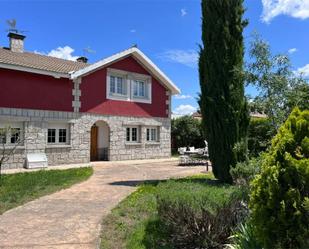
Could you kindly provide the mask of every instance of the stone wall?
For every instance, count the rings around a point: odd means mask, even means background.
[[[170,143],[171,122],[169,118],[144,118],[117,116],[96,115],[84,113],[62,112],[5,108],[0,108],[0,122],[23,122],[24,126],[23,133],[24,141],[17,149],[9,161],[5,163],[4,168],[17,168],[24,167],[27,153],[45,152],[48,158],[48,166],[63,164],[80,163],[87,163],[90,159],[90,131],[93,124],[98,121],[103,121],[107,123],[110,130],[109,153],[109,159],[113,161],[118,160],[157,158],[169,157],[171,152]],[[50,122],[54,122],[69,123],[70,144],[66,145],[47,145],[47,127]],[[141,133],[140,143],[136,144],[130,144],[126,143],[126,127],[130,125],[139,126]],[[156,143],[146,143],[146,126],[155,126],[159,127],[160,141]]]

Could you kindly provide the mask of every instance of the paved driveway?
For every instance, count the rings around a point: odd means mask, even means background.
[[[103,217],[121,200],[135,190],[136,183],[144,180],[161,179],[184,176],[205,172],[205,167],[181,167],[177,166],[177,161],[173,160],[147,160],[143,161],[135,161],[98,163],[94,164],[94,175],[88,180],[72,187],[44,197],[28,203],[22,206],[8,211],[0,216],[0,248],[42,248],[46,249],[55,248],[59,249],[76,248],[97,248],[99,244],[100,224]]]

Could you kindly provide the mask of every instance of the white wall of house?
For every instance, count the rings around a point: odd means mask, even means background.
[[[114,161],[121,160],[156,158],[169,157],[171,152],[170,136],[171,128],[171,122],[170,118],[150,117],[152,118],[103,115],[71,112],[61,112],[37,110],[9,108],[0,108],[0,123],[20,124],[22,128],[21,133],[24,139],[24,143],[18,147],[13,156],[4,165],[4,169],[13,168],[20,168],[24,166],[27,153],[46,153],[48,160],[48,166],[63,164],[80,163],[88,163],[90,159],[91,128],[95,122],[99,127],[99,142],[98,147],[104,146],[108,140],[108,160]],[[68,143],[64,144],[48,144],[47,129],[54,124],[61,124],[68,128]],[[159,136],[158,141],[147,141],[146,136],[146,132],[148,127],[157,127]],[[136,127],[139,129],[137,142],[127,141],[127,127]],[[108,132],[105,131],[109,127]],[[109,134],[109,136],[103,134]]]
[[[100,121],[96,122],[96,124],[98,127],[98,148],[105,148],[109,147],[109,128],[107,124],[103,121]]]

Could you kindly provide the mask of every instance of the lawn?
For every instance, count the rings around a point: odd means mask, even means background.
[[[12,174],[2,175],[1,179],[0,192],[0,214],[1,214],[10,209],[40,197],[60,190],[71,186],[76,183],[83,181],[87,179],[91,176],[93,172],[92,168],[88,167],[81,168],[72,169],[64,170],[43,170],[32,172]]]
[[[157,204],[157,199],[164,198],[169,198],[170,201],[182,199],[194,203],[197,201],[207,199],[207,207],[211,210],[213,206],[224,202],[230,195],[236,191],[234,186],[218,184],[211,174],[206,175],[201,175],[180,179],[174,179],[163,181],[147,182],[143,184],[133,193],[121,202],[103,221],[102,225],[101,248],[108,249],[172,249],[167,238],[167,231],[158,219]]]

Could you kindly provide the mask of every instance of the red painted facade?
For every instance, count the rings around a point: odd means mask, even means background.
[[[106,98],[106,87],[107,69],[103,68],[87,76],[83,77],[81,87],[81,112],[87,112],[99,114],[146,117],[167,117],[166,111],[167,107],[166,102],[168,98],[166,94],[166,88],[153,77],[152,78],[152,104],[125,101],[111,100]],[[132,72],[148,75],[151,75],[132,57],[128,57],[107,67]]]
[[[59,79],[49,76],[25,72],[4,69],[0,69],[0,107],[36,109],[42,110],[65,111],[73,112],[72,102],[73,98],[72,92],[74,85],[72,80],[64,78]],[[103,68],[92,73],[82,78],[81,91],[81,107],[80,111],[99,114],[127,116],[148,117],[168,117],[166,111],[168,107],[166,103],[168,97],[166,94],[167,89],[152,76],[152,104],[125,101],[111,100],[106,98],[106,82],[107,68]],[[151,75],[131,56],[114,63],[108,67],[142,74]]]
[[[0,107],[17,108],[37,109],[42,110],[69,111],[73,111],[72,104],[73,98],[72,94],[73,84],[71,80],[63,78],[59,79],[49,76],[5,69],[0,69]]]

